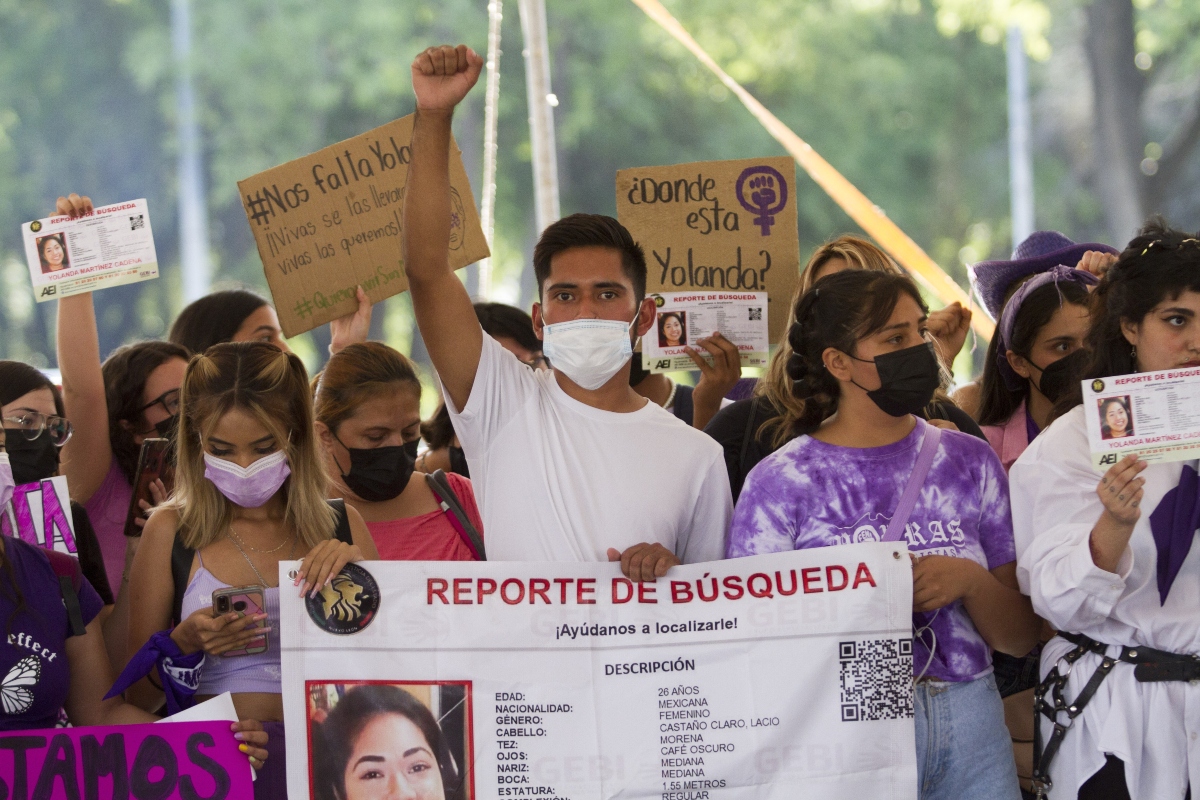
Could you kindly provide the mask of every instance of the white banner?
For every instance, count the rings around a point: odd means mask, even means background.
[[[631,584],[613,563],[368,562],[347,567],[319,597],[306,603],[284,589],[281,606],[283,683],[291,798],[355,797],[371,786],[404,784],[421,798],[583,800],[644,797],[659,800],[917,798],[911,650],[911,565],[903,544],[867,543],[679,567],[655,583]],[[291,587],[291,564],[281,564],[281,586]]]

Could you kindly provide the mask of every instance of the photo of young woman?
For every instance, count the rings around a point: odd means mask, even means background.
[[[1129,437],[1134,435],[1133,424],[1130,408],[1130,398],[1125,396],[1100,399],[1098,403],[1101,426],[1101,435],[1104,440]]]
[[[469,770],[472,760],[469,738],[469,683],[438,684],[309,684],[309,713],[312,748],[313,796],[322,800],[373,800],[377,798],[403,797],[418,800],[471,800]]]
[[[37,247],[43,275],[69,269],[70,263],[62,232],[41,237],[37,239]]]
[[[685,327],[686,313],[682,311],[674,312],[659,313],[658,318],[659,347],[681,347],[687,345],[686,331]]]

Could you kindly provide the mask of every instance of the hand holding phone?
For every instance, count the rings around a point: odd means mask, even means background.
[[[156,505],[167,497],[173,489],[174,469],[170,455],[171,443],[169,439],[151,438],[143,441],[133,485],[133,491],[124,526],[124,536],[140,537],[145,519],[145,510]]]
[[[258,585],[231,587],[215,590],[212,595],[212,612],[214,617],[234,612],[242,616],[265,613],[264,589]],[[256,638],[250,642],[246,648],[222,653],[223,658],[258,654],[268,651],[268,640],[265,632],[261,637]],[[257,623],[255,627],[266,628],[268,620],[264,619]]]

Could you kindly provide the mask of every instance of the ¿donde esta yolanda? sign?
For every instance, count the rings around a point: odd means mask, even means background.
[[[351,564],[313,599],[281,594],[283,694],[288,756],[288,795],[294,800],[358,796],[368,780],[406,782],[411,796],[463,800],[599,800],[612,798],[679,800],[792,800],[796,798],[916,800],[917,794],[913,713],[912,571],[904,544],[865,543],[675,567],[662,580],[633,584],[608,563],[370,562]],[[281,584],[298,562],[281,563]]]
[[[799,250],[794,160],[788,156],[625,169],[616,174],[616,197],[619,218],[645,250],[648,270],[647,290],[651,293],[703,292],[768,293],[768,336],[777,342],[786,330],[791,299],[799,278]]]
[[[374,304],[408,289],[402,258],[403,206],[415,115],[408,116],[238,182],[240,196],[256,243],[284,334],[289,338],[356,310],[356,286],[361,286]],[[490,255],[458,148],[452,143],[450,165],[451,199],[451,235],[448,263],[457,270]]]

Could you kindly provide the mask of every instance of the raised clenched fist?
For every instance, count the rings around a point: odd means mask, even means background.
[[[418,110],[423,111],[451,111],[466,95],[477,81],[484,63],[483,58],[465,45],[452,46],[445,45],[428,48],[416,57],[411,69]]]

